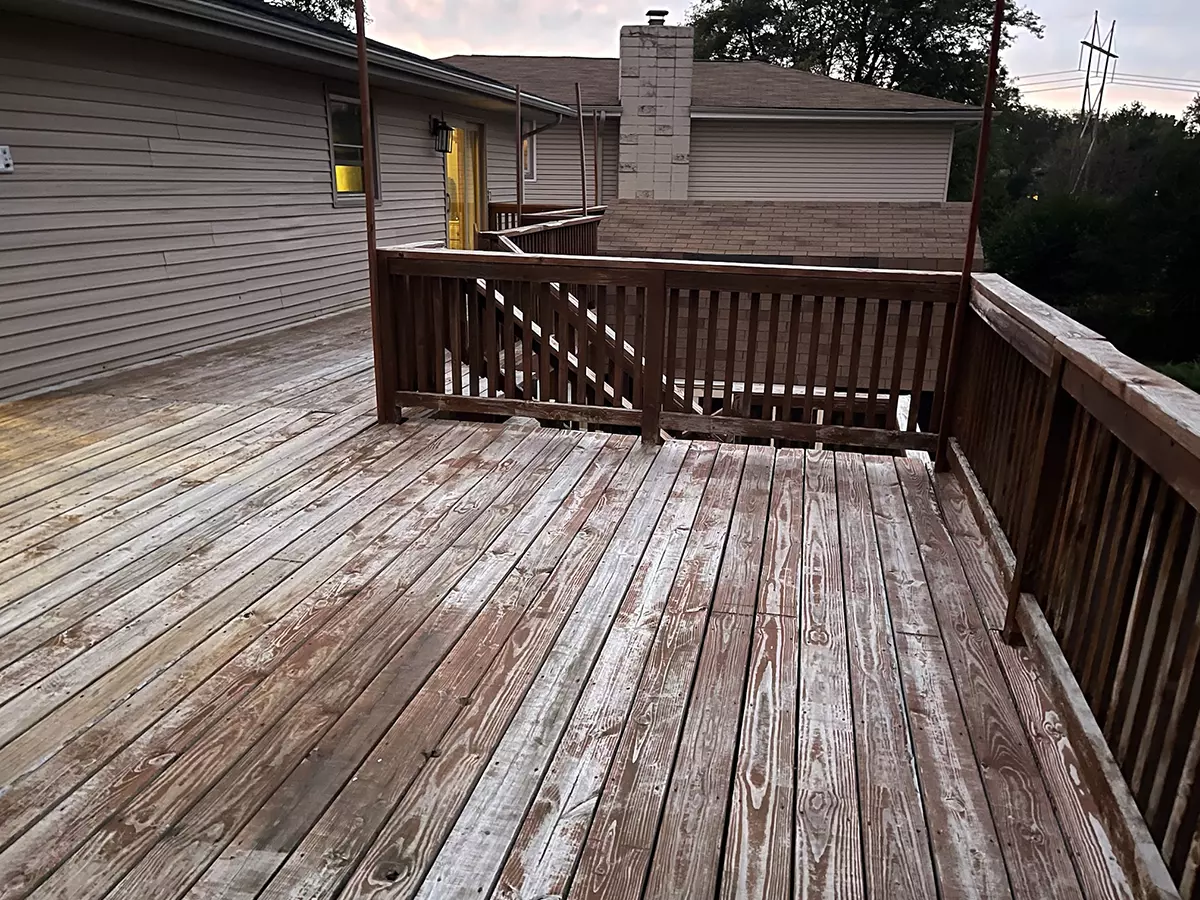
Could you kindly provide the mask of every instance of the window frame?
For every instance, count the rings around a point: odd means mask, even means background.
[[[327,88],[325,92],[325,104],[331,193],[334,206],[365,206],[365,193],[340,192],[337,188],[336,159],[335,146],[350,146],[361,147],[361,145],[335,145],[333,130],[332,105],[334,101],[350,104],[359,107],[361,120],[361,100],[346,91],[341,91],[334,88]],[[373,154],[371,180],[377,205],[382,201],[382,189],[376,109],[373,103],[371,113],[371,135]]]
[[[524,183],[537,183],[537,150],[536,146],[537,134],[533,133],[522,139],[522,159],[518,162],[521,166]],[[522,121],[521,125],[522,135],[535,129],[535,123]],[[527,171],[524,163],[524,148],[526,141],[528,145],[529,166]]]

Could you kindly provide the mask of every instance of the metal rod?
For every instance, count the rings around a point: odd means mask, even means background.
[[[599,113],[596,109],[592,112],[592,125],[593,133],[592,138],[593,160],[593,194],[595,202],[598,206],[602,203],[601,192],[600,160],[599,149]]]
[[[520,84],[515,84],[516,145],[517,160],[516,187],[516,224],[519,228],[524,224],[523,218],[525,165],[522,111],[522,94]],[[490,223],[491,228],[496,226]]]
[[[576,81],[575,86],[579,135],[581,185],[582,202],[581,207],[581,215],[588,216],[588,197],[586,179],[585,134],[580,84]]]
[[[957,302],[955,306],[951,339],[945,374],[944,402],[939,421],[935,465],[937,471],[945,471],[949,465],[947,450],[949,435],[954,409],[957,363],[964,332],[964,325],[971,295],[972,273],[987,164],[993,109],[993,103],[1004,14],[1005,0],[995,0],[988,69],[983,100],[983,111],[978,142],[969,225]]]
[[[355,13],[357,36],[357,54],[363,164],[362,181],[365,203],[369,298],[371,313],[378,422],[397,422],[397,411],[388,400],[392,389],[386,383],[385,355],[389,350],[385,343],[383,312],[380,308],[376,259],[377,249],[375,206],[375,162],[365,29],[365,16],[363,0],[355,0]]]

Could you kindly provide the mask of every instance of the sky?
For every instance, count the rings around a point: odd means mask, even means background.
[[[610,0],[601,3],[578,0],[366,0],[372,22],[367,31],[373,37],[434,58],[461,53],[603,56],[616,56],[619,26],[644,21],[648,0]],[[1089,32],[1097,8],[1105,33],[1114,17],[1117,22],[1113,48],[1119,55],[1117,74],[1188,80],[1197,83],[1197,91],[1169,90],[1117,83],[1106,86],[1105,109],[1110,109],[1135,100],[1160,111],[1178,114],[1200,89],[1200,4],[1197,0],[1102,0],[1104,7],[1079,0],[1034,0],[1029,4],[1043,20],[1045,37],[1022,36],[1004,53],[1004,61],[1013,75],[1030,76],[1077,69],[1081,39]],[[1064,76],[1069,83],[1026,95],[1027,102],[1068,110],[1079,107],[1082,96],[1082,75]],[[668,22],[678,22],[686,9],[684,2],[660,4],[671,10]],[[1034,79],[1030,87],[1043,87],[1046,79]]]

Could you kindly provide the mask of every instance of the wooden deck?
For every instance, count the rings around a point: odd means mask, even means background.
[[[995,569],[957,483],[915,459],[679,440],[651,448],[626,435],[426,419],[375,427],[366,318],[357,313],[0,409],[0,898],[652,897],[1092,898],[1130,896],[1046,692],[1022,654],[998,640],[1006,607]]]

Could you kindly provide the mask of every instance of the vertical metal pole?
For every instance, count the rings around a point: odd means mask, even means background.
[[[601,195],[601,183],[600,166],[599,143],[599,112],[593,109],[592,120],[593,133],[592,137],[593,159],[593,193],[594,199],[598,206],[602,204]]]
[[[580,84],[576,81],[575,88],[577,103],[577,113],[579,133],[581,188],[582,201],[581,206],[581,215],[586,216],[588,212],[588,198],[586,181],[585,134]]]
[[[935,461],[937,471],[945,471],[949,465],[947,453],[949,433],[953,417],[956,394],[956,371],[967,311],[971,298],[972,271],[987,164],[992,118],[992,108],[1004,14],[1005,0],[995,0],[988,69],[983,102],[983,112],[978,142],[969,225],[958,296],[953,319],[952,334],[945,375],[945,398],[938,431]]]
[[[393,398],[396,385],[388,383],[396,368],[387,363],[395,354],[395,334],[384,328],[390,319],[381,308],[378,287],[376,222],[375,217],[375,162],[365,29],[365,17],[363,0],[355,0],[355,13],[357,36],[357,55],[363,154],[363,184],[365,203],[369,296],[371,313],[377,406],[377,418],[379,422],[394,422],[399,419]]]
[[[523,226],[524,184],[524,148],[522,110],[522,95],[521,88],[518,83],[515,87],[516,146],[517,157],[516,190],[516,227]],[[489,227],[493,227],[489,222]]]

